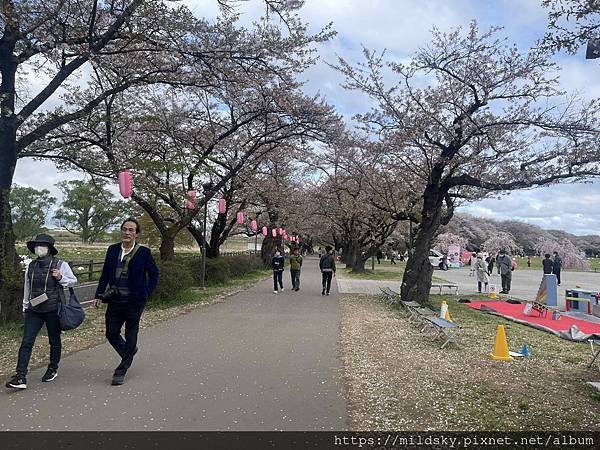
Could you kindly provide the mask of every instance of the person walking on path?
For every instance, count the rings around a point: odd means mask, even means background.
[[[556,275],[557,279],[557,283],[560,287],[561,281],[561,276],[562,260],[556,250],[553,254],[554,256],[552,269],[552,273]]]
[[[494,257],[490,254],[486,259],[487,265],[487,269],[490,276],[493,272],[494,264]]]
[[[103,302],[108,304],[105,316],[106,338],[122,359],[113,374],[112,385],[120,385],[124,383],[125,376],[133,361],[134,356],[138,351],[137,343],[140,320],[147,300],[157,286],[159,276],[159,272],[149,248],[139,245],[136,241],[142,231],[139,222],[133,218],[128,218],[121,225],[121,243],[114,244],[108,247],[101,275],[95,295],[94,306],[98,309]],[[124,339],[120,333],[125,324]]]
[[[488,267],[481,254],[477,254],[475,265],[475,269],[478,283],[478,292],[481,293],[482,291],[482,282],[484,285],[484,292],[488,291],[489,278]]]
[[[377,260],[378,264],[381,264],[381,260],[384,256],[382,250],[380,249],[378,249],[376,255]],[[327,250],[326,251],[327,253]]]
[[[276,294],[278,293],[278,286],[282,292],[284,291],[283,282],[283,275],[285,258],[281,254],[279,250],[277,250],[274,255],[271,262],[273,273],[274,288],[273,293]]]
[[[501,278],[502,286],[502,291],[499,293],[507,294],[510,292],[512,275],[513,267],[511,258],[507,255],[505,250],[501,249],[496,261]]]
[[[546,274],[552,274],[553,272],[553,260],[551,259],[551,255],[547,252],[544,256],[544,260],[542,261],[543,273]]]
[[[331,251],[333,247],[327,246],[325,248],[326,253],[320,258],[319,265],[322,275],[322,295],[330,295],[330,291],[332,278],[336,271],[335,259]]]
[[[295,247],[290,258],[290,269],[292,286],[292,290],[299,291],[300,287],[300,276],[303,259],[299,252],[299,248]]]
[[[27,382],[26,377],[33,347],[37,336],[43,325],[46,325],[50,349],[48,368],[42,378],[41,382],[50,382],[57,377],[62,348],[61,341],[61,331],[58,314],[59,302],[63,301],[63,288],[75,286],[77,280],[68,264],[53,257],[59,252],[54,246],[55,242],[54,238],[46,234],[38,234],[34,240],[27,242],[27,248],[38,257],[28,264],[25,271],[23,304],[22,308],[25,321],[22,341],[19,349],[16,370],[16,374],[6,383],[6,387],[17,389],[27,389]]]

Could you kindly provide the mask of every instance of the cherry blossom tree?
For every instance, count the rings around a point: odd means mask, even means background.
[[[483,243],[483,249],[491,255],[497,254],[500,250],[504,249],[509,254],[514,255],[522,253],[522,249],[516,241],[513,235],[507,232],[500,231],[493,235],[489,238]]]
[[[588,261],[583,257],[581,255],[581,250],[576,247],[569,239],[563,239],[559,241],[547,239],[548,238],[541,238],[538,242],[537,249],[542,256],[546,254],[554,255],[552,254],[556,251],[562,260],[563,268],[582,269],[589,270],[590,266]]]
[[[417,51],[409,64],[385,60],[385,54],[364,50],[365,62],[354,66],[342,58],[334,67],[346,76],[346,88],[364,92],[377,104],[371,111],[358,117],[375,136],[381,136],[389,150],[388,157],[399,168],[408,168],[421,182],[413,184],[420,192],[419,214],[410,214],[418,224],[415,235],[414,248],[404,273],[401,291],[403,299],[424,302],[428,299],[433,269],[427,257],[440,226],[449,223],[456,205],[514,190],[568,181],[578,181],[600,175],[599,132],[599,102],[584,103],[559,91],[555,67],[545,52],[539,49],[522,52],[498,36],[498,28],[481,33],[474,21],[466,30],[459,28],[446,34],[434,29],[431,43]],[[399,211],[398,217],[409,212]]]
[[[461,249],[465,249],[468,243],[467,239],[461,236],[455,234],[449,233],[442,233],[437,236],[436,243],[434,248],[438,249],[441,253],[448,254],[448,247],[451,245],[459,245]]]

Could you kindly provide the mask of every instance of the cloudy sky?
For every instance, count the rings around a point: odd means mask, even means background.
[[[503,26],[502,33],[524,51],[545,33],[546,25],[546,12],[540,5],[542,0],[307,0],[300,14],[314,33],[331,21],[338,35],[330,41],[319,46],[320,62],[305,74],[305,90],[309,95],[318,92],[342,114],[349,118],[368,109],[368,100],[353,92],[346,91],[340,87],[342,77],[327,66],[326,62],[335,63],[337,54],[352,62],[361,61],[361,46],[377,51],[385,49],[396,58],[409,58],[419,47],[427,44],[430,39],[430,31],[434,25],[443,31],[459,26],[464,26],[475,19],[482,30],[494,26]],[[487,199],[461,208],[461,212],[498,219],[517,219],[549,229],[560,229],[579,235],[600,233],[600,187],[600,183],[563,185],[512,193],[499,199]],[[600,60],[590,61],[584,59],[585,48],[574,55],[560,54],[555,57],[561,68],[561,82],[565,90],[578,92],[585,98],[600,98]],[[16,168],[15,182],[19,184],[51,189],[55,196],[60,194],[51,186],[61,179],[76,177],[74,173],[60,174],[48,163],[21,160]],[[215,0],[183,0],[199,16],[214,18],[218,11]],[[242,20],[246,22],[261,9],[259,1],[254,0],[242,7],[247,11]]]

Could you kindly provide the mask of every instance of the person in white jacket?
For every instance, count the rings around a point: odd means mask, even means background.
[[[34,343],[39,332],[45,323],[50,346],[50,351],[48,368],[42,378],[41,382],[50,382],[57,377],[62,348],[61,343],[61,332],[58,314],[59,302],[61,302],[61,289],[74,286],[77,281],[68,263],[59,261],[55,256],[58,252],[54,245],[55,239],[46,234],[38,234],[34,240],[26,242],[28,249],[38,257],[28,264],[25,272],[23,306],[23,314],[25,321],[24,332],[18,355],[16,374],[6,383],[6,387],[17,389],[27,389],[26,375]]]
[[[482,283],[484,286],[484,292],[488,291],[489,278],[488,265],[484,259],[482,254],[477,254],[475,265],[475,270],[477,278],[478,286],[478,292],[481,293],[482,291]]]

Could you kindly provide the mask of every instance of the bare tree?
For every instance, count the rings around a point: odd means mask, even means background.
[[[558,89],[553,65],[544,51],[534,49],[524,54],[497,36],[497,29],[481,33],[473,22],[465,32],[461,28],[446,34],[434,30],[431,44],[417,52],[411,63],[384,62],[384,55],[365,50],[366,63],[354,67],[341,58],[335,67],[345,75],[347,88],[365,92],[377,102],[377,108],[359,118],[373,131],[382,136],[389,149],[389,157],[398,167],[407,168],[420,179],[422,201],[418,215],[410,214],[419,224],[415,234],[414,248],[404,273],[401,291],[403,299],[425,302],[429,295],[432,272],[428,254],[440,226],[448,223],[457,205],[498,193],[567,181],[580,181],[600,174],[598,146],[598,102],[579,105],[575,99],[565,97]],[[386,85],[385,68],[400,79],[390,87]],[[408,213],[399,210],[398,218]]]

